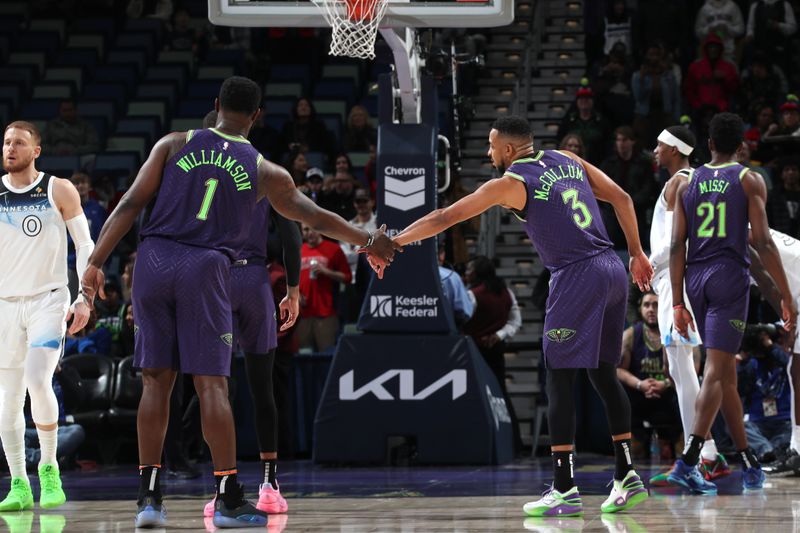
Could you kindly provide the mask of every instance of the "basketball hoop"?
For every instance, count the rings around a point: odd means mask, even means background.
[[[375,55],[375,42],[379,25],[384,16],[389,0],[311,0],[321,10],[326,21],[332,28],[332,36],[329,55],[344,56],[365,59],[373,59]]]

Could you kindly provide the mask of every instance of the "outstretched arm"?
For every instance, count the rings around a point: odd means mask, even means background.
[[[283,262],[286,272],[287,294],[279,304],[280,318],[285,321],[279,330],[284,331],[293,326],[299,314],[299,281],[301,266],[301,255],[302,239],[299,227],[296,222],[287,219],[273,210],[272,214],[277,229],[281,237],[283,256]]]
[[[85,296],[92,306],[94,297],[99,292],[104,299],[103,286],[104,278],[101,268],[117,244],[129,231],[138,215],[147,205],[157,192],[161,182],[165,162],[173,151],[174,145],[185,143],[185,133],[171,133],[158,141],[151,151],[148,158],[141,168],[134,182],[104,224],[93,252],[89,258],[89,263],[83,276],[82,285]]]
[[[524,209],[526,201],[526,192],[524,184],[517,179],[509,176],[504,176],[497,179],[492,179],[485,183],[474,192],[462,198],[453,204],[445,208],[434,210],[402,230],[394,239],[396,243],[403,245],[434,236],[458,223],[479,215],[491,207],[498,205],[509,208]]]
[[[781,260],[780,255],[770,235],[765,208],[766,194],[766,187],[761,176],[753,172],[747,172],[742,180],[742,185],[748,200],[748,215],[751,226],[750,242],[758,253],[765,269],[773,279],[781,294],[782,301],[781,306],[785,329],[789,331],[793,329],[797,316],[797,306],[792,296],[788,281]]]
[[[355,227],[336,214],[319,207],[296,188],[290,174],[284,169],[264,159],[259,166],[259,195],[268,197],[271,205],[282,215],[292,220],[303,222],[326,236],[355,245],[364,246],[370,244],[370,253],[388,262],[392,259],[395,250],[401,251],[400,246],[393,243],[384,233],[382,228],[371,234],[365,230]]]

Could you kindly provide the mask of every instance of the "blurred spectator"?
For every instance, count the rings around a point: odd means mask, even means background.
[[[747,23],[746,37],[753,47],[764,51],[782,65],[785,71],[787,65],[795,63],[791,58],[787,57],[790,53],[790,38],[797,30],[794,12],[789,1],[781,0],[755,0],[750,7]]]
[[[92,124],[84,120],[78,115],[75,101],[71,99],[65,99],[59,105],[59,116],[46,124],[42,135],[42,144],[44,152],[49,155],[83,155],[98,152],[99,146],[97,132]]]
[[[745,427],[748,441],[761,461],[775,460],[775,451],[788,445],[792,430],[791,413],[791,387],[788,382],[786,368],[791,358],[771,337],[763,325],[749,325],[742,343],[742,349],[737,356],[738,363],[737,368],[739,393],[742,399],[745,416]]]
[[[121,289],[115,281],[111,280],[107,280],[104,286],[105,295],[105,299],[98,298],[95,303],[95,309],[98,319],[98,323],[109,317],[114,317],[119,316],[123,305]]]
[[[364,172],[364,178],[369,188],[371,195],[374,199],[376,198],[377,182],[376,172],[377,160],[377,144],[371,144],[369,150],[370,156],[365,165]]]
[[[579,134],[571,133],[565,136],[561,141],[559,147],[560,150],[566,150],[571,152],[580,157],[584,157],[584,149],[583,142]]]
[[[335,345],[339,327],[339,322],[333,302],[335,283],[350,284],[351,272],[343,252],[337,243],[322,239],[321,235],[309,226],[303,224],[304,243],[301,250],[301,273],[299,286],[301,297],[300,317],[297,327],[297,334],[300,349],[309,349],[315,352],[324,352]]]
[[[604,114],[614,127],[623,124],[630,124],[633,119],[633,96],[630,84],[633,67],[624,44],[617,42],[612,49],[610,53],[594,65],[591,75],[594,89],[602,106]]]
[[[743,113],[765,106],[777,106],[788,90],[787,81],[781,69],[773,64],[768,55],[762,52],[756,52],[749,67],[743,70],[741,76],[741,83],[738,95],[738,101],[739,111]]]
[[[286,157],[283,165],[290,174],[291,175],[296,186],[304,185],[306,173],[309,169],[308,163],[303,150],[296,148],[290,151]]]
[[[663,48],[659,45],[655,43],[648,45],[641,68],[632,74],[631,87],[635,103],[634,116],[634,128],[640,141],[647,147],[654,147],[656,143],[656,138],[663,129],[678,122],[680,105],[678,87],[677,83],[671,71],[666,69],[663,54]]]
[[[762,145],[765,150],[769,150],[770,157],[783,157],[794,156],[800,143],[800,105],[795,95],[789,95],[786,102],[780,106],[781,118],[780,124],[771,124],[764,133],[762,137]]]
[[[743,142],[737,151],[736,156],[736,161],[740,164],[761,175],[765,182],[768,194],[770,193],[773,187],[772,179],[768,170],[760,165],[760,161],[753,160],[751,156],[751,152],[749,143]]]
[[[714,33],[721,38],[724,50],[724,57],[729,61],[734,61],[735,45],[735,40],[743,35],[745,28],[741,10],[733,0],[706,0],[700,9],[695,20],[695,34],[698,40],[702,40],[710,33]]]
[[[122,285],[121,289],[122,289],[123,300],[130,303],[131,299],[132,281],[135,262],[135,253],[124,265],[122,273],[120,277]]]
[[[779,160],[778,165],[778,173],[779,179],[775,180],[774,186],[768,198],[767,207],[770,227],[796,238],[800,238],[800,160],[796,156]]]
[[[771,126],[775,123],[775,114],[773,108],[765,102],[755,108],[751,123],[751,127],[745,131],[744,138],[747,145],[750,151],[750,157],[762,163],[769,161],[773,156],[773,151],[771,146],[762,144],[762,138]]]
[[[171,19],[170,25],[164,41],[164,47],[166,50],[185,51],[191,51],[195,57],[201,58],[205,57],[209,44],[206,38],[191,26],[191,20],[189,12],[184,8],[179,8],[174,13]]]
[[[558,138],[562,138],[569,133],[576,133],[580,135],[584,143],[585,157],[590,163],[597,165],[605,156],[607,148],[608,128],[606,121],[595,109],[594,95],[592,89],[587,86],[582,86],[576,91],[575,109],[568,112],[562,120],[557,133]]]
[[[134,354],[135,344],[134,331],[135,333],[134,320],[134,309],[132,303],[127,303],[121,308],[124,310],[123,319],[117,339],[116,343],[112,347],[112,353],[118,357],[123,358]]]
[[[445,248],[444,243],[440,241],[438,252],[439,275],[441,280],[443,297],[449,307],[452,311],[456,328],[460,331],[464,325],[471,317],[474,311],[474,305],[462,280],[459,274],[450,268],[445,267]]]
[[[343,138],[342,147],[346,152],[355,151],[365,152],[369,150],[369,146],[377,141],[377,132],[374,126],[370,122],[370,118],[367,110],[364,106],[358,105],[354,105],[349,114]]]
[[[652,209],[658,194],[658,189],[655,177],[653,162],[650,157],[640,150],[636,150],[636,139],[633,130],[626,125],[615,129],[615,137],[614,154],[608,158],[599,167],[631,196],[636,211],[639,232],[643,247],[649,250],[649,224],[652,213]],[[611,207],[606,204],[601,204],[604,222],[611,238],[617,249],[624,249],[626,245],[625,237]]]
[[[323,194],[323,184],[324,174],[322,170],[313,166],[305,173],[305,184],[300,188],[315,204],[319,204]]]
[[[374,203],[366,189],[359,188],[354,191],[353,202],[356,212],[355,217],[349,220],[352,225],[371,232],[377,229],[377,218],[374,212]],[[358,259],[361,254],[357,253],[358,247],[348,243],[340,242],[342,249],[346,257],[351,270],[353,284],[355,282]]]
[[[662,42],[667,52],[685,61],[689,56],[693,44],[690,22],[691,18],[686,5],[686,0],[639,0],[633,23],[633,45],[631,49],[635,54],[640,54],[637,60],[641,61],[641,56],[649,42]]]
[[[309,99],[301,97],[296,102],[292,110],[292,119],[285,123],[281,132],[281,150],[286,151],[298,149],[304,152],[310,151],[328,154],[333,150],[331,136],[324,123],[317,118],[316,111]]]
[[[722,58],[723,47],[721,39],[715,34],[711,33],[705,39],[702,50],[703,57],[697,60],[690,65],[685,82],[685,94],[689,106],[696,111],[705,106],[714,106],[720,111],[727,111],[737,90],[739,79],[736,65]]]
[[[632,42],[631,28],[632,20],[632,16],[627,6],[626,0],[613,0],[610,4],[606,17],[604,19],[604,38],[603,51],[606,55],[610,54],[614,46],[618,43],[623,44],[626,50],[631,50]]]
[[[279,132],[264,122],[264,116],[263,112],[254,123],[247,138],[255,148],[265,157],[272,160],[278,155],[280,151],[278,147],[280,135]]]
[[[507,340],[513,337],[521,326],[521,314],[515,297],[502,278],[498,277],[494,265],[490,259],[484,256],[476,256],[468,263],[465,275],[474,309],[472,315],[463,328],[463,333],[472,337],[485,361],[496,378],[502,392],[512,420],[512,429],[514,436],[515,449],[519,450],[520,442],[519,431],[515,411],[508,395],[506,384],[505,352]]]
[[[655,429],[662,448],[661,459],[672,459],[672,445],[680,434],[681,427],[675,390],[666,372],[658,323],[658,297],[654,292],[650,291],[641,296],[638,311],[639,319],[635,324],[624,331],[622,343],[622,358],[617,370],[617,376],[622,383],[630,399],[631,407],[632,429],[635,440],[634,447],[636,455],[649,444],[651,429]]]
[[[166,22],[171,16],[173,12],[173,4],[172,0],[129,0],[126,9],[126,16],[129,18],[141,18],[143,17],[159,19]]]
[[[67,334],[64,343],[64,357],[81,353],[93,353],[105,355],[111,355],[112,345],[112,333],[107,328],[97,328],[97,315],[92,311],[88,322],[84,329],[74,335]]]
[[[356,216],[356,208],[354,204],[354,195],[355,179],[349,174],[345,172],[337,172],[333,180],[331,189],[327,191],[323,191],[319,204],[322,207],[339,215],[346,220],[349,220]]]

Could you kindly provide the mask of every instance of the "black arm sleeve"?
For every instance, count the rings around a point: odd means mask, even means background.
[[[283,261],[286,272],[287,282],[288,286],[298,286],[301,267],[301,252],[302,240],[300,230],[297,223],[287,219],[274,210],[271,210],[275,222],[275,226],[280,234],[283,251]]]

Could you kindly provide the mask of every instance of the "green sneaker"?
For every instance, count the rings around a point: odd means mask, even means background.
[[[11,484],[11,488],[6,498],[0,504],[0,511],[19,511],[32,509],[34,505],[33,497],[29,481],[22,478],[13,478]]]
[[[62,489],[59,471],[57,466],[49,464],[40,465],[38,471],[40,483],[40,507],[46,509],[56,507],[65,503],[66,497]]]
[[[622,481],[613,480],[613,487],[609,496],[600,508],[603,513],[614,513],[628,509],[640,503],[648,498],[648,492],[640,478],[634,470],[630,470]]]

